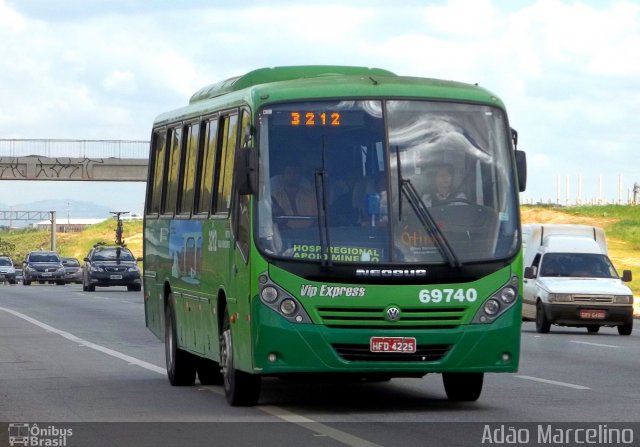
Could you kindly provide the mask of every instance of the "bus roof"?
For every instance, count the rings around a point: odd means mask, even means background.
[[[238,91],[252,86],[282,81],[297,80],[307,78],[326,76],[396,76],[391,72],[385,69],[350,66],[342,66],[315,65],[311,66],[289,66],[265,68],[254,70],[242,76],[233,77],[226,80],[203,87],[192,96],[189,102],[192,103],[222,95],[229,92]]]
[[[286,101],[296,99],[359,97],[404,97],[446,99],[485,103],[505,108],[501,101],[491,92],[476,85],[452,81],[426,78],[399,76],[385,69],[350,66],[334,66],[312,65],[263,68],[204,87],[193,94],[187,106],[161,114],[156,119],[156,125],[165,122],[170,122],[196,116],[211,108],[237,105],[242,99],[256,103]]]

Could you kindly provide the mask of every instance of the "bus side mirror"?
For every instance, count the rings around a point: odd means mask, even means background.
[[[630,270],[623,270],[622,281],[625,282],[631,282],[632,280],[632,271]]]
[[[522,192],[526,190],[527,176],[527,172],[526,153],[523,151],[515,150],[515,157],[518,179],[519,192]]]
[[[256,151],[248,148],[239,148],[235,154],[235,163],[234,180],[237,190],[240,195],[249,195],[254,194],[257,190],[257,164]]]
[[[526,267],[524,271],[524,277],[527,279],[535,279],[537,275],[537,267],[533,266],[529,267]]]

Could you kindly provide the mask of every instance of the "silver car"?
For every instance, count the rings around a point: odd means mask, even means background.
[[[5,282],[12,284],[16,284],[16,274],[12,259],[6,256],[0,256],[0,283]]]
[[[82,269],[79,260],[75,258],[71,257],[62,257],[61,261],[64,268],[65,276],[65,280],[67,283],[71,283],[82,284]]]

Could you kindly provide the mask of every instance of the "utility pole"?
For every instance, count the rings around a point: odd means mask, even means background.
[[[56,211],[50,211],[51,221],[51,251],[56,251]]]

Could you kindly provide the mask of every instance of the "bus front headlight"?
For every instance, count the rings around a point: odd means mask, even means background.
[[[487,301],[484,306],[484,310],[487,315],[493,316],[497,314],[500,309],[500,303],[496,300],[492,298]]]
[[[510,286],[507,286],[501,291],[500,296],[500,300],[505,303],[508,304],[512,303],[517,297],[517,294],[516,289]]]
[[[304,309],[304,307],[295,295],[289,292],[271,280],[266,272],[259,276],[259,301],[292,323],[312,323],[311,319]]]
[[[295,302],[291,299],[284,299],[280,304],[280,309],[283,314],[289,316],[295,313],[297,307]]]
[[[278,293],[276,288],[272,286],[267,286],[262,289],[262,290],[260,294],[263,301],[267,303],[271,304],[276,302],[278,298]]]
[[[518,300],[518,284],[519,280],[517,276],[512,276],[508,282],[490,296],[477,311],[471,323],[488,324],[493,322],[516,304]]]

